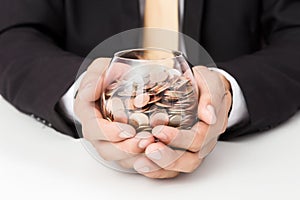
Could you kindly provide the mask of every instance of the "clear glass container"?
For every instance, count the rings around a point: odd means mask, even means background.
[[[103,92],[100,98],[100,109],[104,118],[110,121],[125,123],[132,125],[138,132],[146,131],[150,132],[155,126],[164,125],[175,127],[181,129],[190,129],[199,119],[197,118],[198,96],[198,90],[191,68],[181,52],[155,48],[147,48],[145,49],[134,49],[122,51],[115,54],[109,66],[106,70],[102,81]]]

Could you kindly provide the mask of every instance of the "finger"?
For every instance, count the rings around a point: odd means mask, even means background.
[[[113,62],[108,69],[107,68],[106,74],[103,85],[104,85],[105,88],[110,84],[115,81],[121,78],[121,77],[128,72],[131,67],[127,64],[117,62]]]
[[[223,100],[223,104],[225,108],[224,108],[220,111],[220,115],[223,119],[223,126],[221,132],[222,133],[224,133],[226,131],[228,123],[228,114],[230,111],[231,106],[232,102],[232,96],[229,91],[228,93],[227,91],[226,95],[225,95]]]
[[[107,58],[98,58],[92,62],[87,70],[87,72],[84,76],[80,84],[75,101],[74,107],[76,115],[80,115],[80,114],[84,109],[85,107],[90,106],[94,107],[95,103],[94,102],[100,98],[102,87],[102,82],[100,81],[103,77],[103,73],[105,68],[109,65],[111,59]],[[82,108],[77,108],[80,107]]]
[[[144,142],[148,144],[150,144],[154,142],[154,137],[148,132],[140,132],[133,138],[122,141],[123,142],[114,143],[103,141],[92,141],[92,143],[96,149],[98,153],[102,156],[103,159],[111,161],[121,160],[129,158],[136,156],[141,153],[144,152],[145,148],[141,148],[139,144],[142,142]]]
[[[96,118],[103,118],[99,108],[100,108],[100,105],[96,102],[90,102],[86,100],[82,100],[82,99],[77,97],[75,100],[74,105],[74,112],[77,117],[82,124],[84,120],[85,121]]]
[[[199,66],[193,68],[195,79],[197,83],[198,87],[200,91],[200,96],[198,108],[198,117],[205,122],[209,124],[215,124],[217,119],[216,114],[218,111],[225,93],[225,87],[217,72],[210,71],[207,67]]]
[[[186,149],[193,152],[198,152],[205,141],[206,136],[207,137],[209,131],[209,127],[206,123],[200,121],[200,122],[196,123],[190,130],[185,130],[172,127],[168,126],[157,126],[153,128],[152,133],[152,134],[162,142],[173,147],[177,148]]]
[[[131,157],[116,161],[119,165],[125,169],[134,169],[134,164],[142,155],[143,154]]]
[[[158,166],[153,162],[144,156],[141,157],[135,161],[134,165],[134,169],[139,173],[149,178],[158,179],[174,178],[174,177],[178,176],[179,172],[166,170],[161,168]]]
[[[101,81],[100,81],[103,77],[103,73],[106,67],[108,67],[111,59],[107,58],[99,58],[95,60],[90,64],[90,65],[80,84],[80,86],[78,92],[78,96],[83,100],[88,102],[92,102],[98,100],[100,97],[102,88]]]
[[[82,130],[84,138],[91,140],[102,140],[116,142],[121,141],[125,139],[134,137],[136,133],[135,129],[131,126],[127,124],[116,122],[110,122],[102,117],[99,107],[96,102],[91,102],[89,103],[76,99],[74,110],[82,125]]]
[[[122,141],[129,138],[133,138],[136,134],[136,132],[134,128],[130,125],[117,122],[110,122],[102,118],[99,118],[95,117],[97,118],[92,118],[83,122],[82,125],[83,137],[89,140],[100,140],[104,141],[117,142]]]
[[[88,73],[102,74],[109,65],[112,59],[110,58],[106,58],[102,57],[104,58],[98,58],[93,61],[89,66],[87,70]]]
[[[198,153],[198,155],[199,159],[203,159],[203,158],[207,157],[207,155],[211,153],[215,147],[217,143],[218,139],[219,138],[215,138],[211,139],[206,145],[204,145]]]
[[[150,145],[149,145],[146,149],[145,153],[148,158],[160,167],[167,170],[182,172],[191,172],[193,171],[200,165],[201,161],[197,153],[193,153],[185,151],[175,150],[174,150],[167,146],[162,143],[155,143]]]
[[[154,172],[144,173],[140,173],[146,177],[153,179],[168,179],[177,177],[179,174],[179,172],[166,170],[165,169],[162,169],[158,170]]]

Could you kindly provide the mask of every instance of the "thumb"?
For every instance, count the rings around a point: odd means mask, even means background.
[[[206,123],[211,125],[216,123],[217,119],[216,113],[216,109],[212,102],[212,95],[210,91],[209,86],[206,79],[210,79],[210,72],[206,67],[200,66],[198,66],[193,68],[195,79],[196,82],[198,87],[200,96],[199,98],[198,111],[198,115],[199,119]]]
[[[92,80],[90,81],[80,88],[78,92],[79,93],[80,99],[85,100],[83,101],[91,102],[95,101],[99,98],[99,94],[98,96],[96,90],[97,84],[97,80],[95,81],[96,80]]]
[[[82,100],[89,102],[97,101],[100,97],[102,88],[102,83],[101,79],[102,79],[104,74],[103,73],[105,69],[109,64],[111,60],[112,59],[106,58],[97,58],[90,64],[81,82],[80,83],[80,87],[78,91],[78,94]]]
[[[200,95],[198,107],[198,115],[199,119],[208,124],[212,125],[216,123],[217,119],[216,112],[216,108],[213,106],[212,101],[211,95],[208,93],[201,93]]]

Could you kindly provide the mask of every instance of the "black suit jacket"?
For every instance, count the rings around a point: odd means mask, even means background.
[[[57,108],[57,103],[74,81],[78,69],[83,59],[94,46],[112,35],[122,31],[142,26],[139,10],[138,0],[43,0],[0,0],[0,93],[17,108],[26,113],[35,115],[50,122],[55,129],[71,136],[78,137],[73,124],[66,121]],[[217,63],[219,67],[224,69],[234,76],[242,89],[245,97],[250,117],[249,121],[238,125],[228,130],[223,134],[222,139],[227,139],[240,135],[265,130],[275,126],[286,120],[296,112],[300,106],[300,0],[185,0],[185,7],[183,32],[201,43]]]

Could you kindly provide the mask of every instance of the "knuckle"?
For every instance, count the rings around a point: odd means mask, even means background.
[[[102,134],[106,140],[113,142],[120,142],[120,140],[118,136],[114,134],[106,134],[103,132],[101,126],[99,129]]]
[[[128,145],[126,149],[124,150],[128,153],[133,154],[138,154],[142,151],[138,149],[140,148],[137,147],[137,145]]]
[[[198,159],[194,159],[193,161],[192,159],[190,166],[189,164],[189,168],[188,168],[183,172],[188,173],[192,173],[200,166],[201,162],[202,161]]]
[[[163,170],[159,170],[151,174],[151,178],[158,179],[165,178],[166,176],[164,171]]]
[[[194,153],[200,151],[201,148],[200,145],[197,144],[197,146],[194,145],[189,148],[189,152],[190,151]]]
[[[197,131],[194,138],[192,143],[189,149],[192,152],[198,152],[200,150],[205,138],[204,135],[207,135],[202,133],[204,132],[200,131]]]
[[[177,169],[176,168],[178,161],[177,160],[171,163],[166,167],[164,168],[167,170],[168,170],[172,171],[173,169],[173,171]]]

